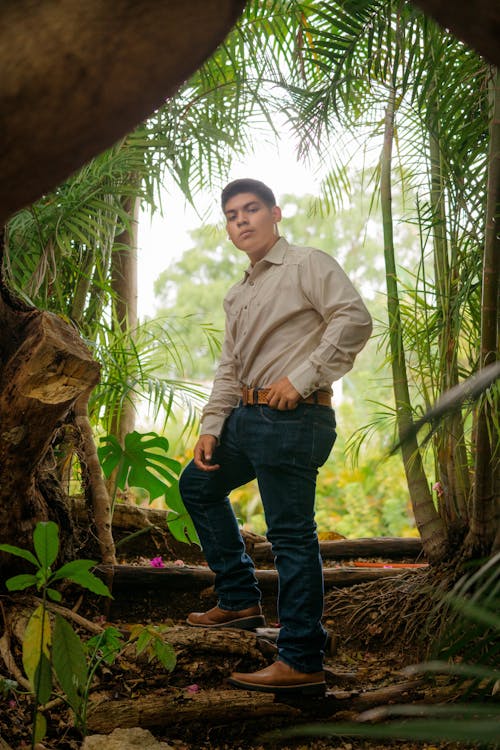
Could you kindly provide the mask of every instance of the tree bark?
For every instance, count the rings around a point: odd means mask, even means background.
[[[81,436],[83,449],[83,455],[79,456],[82,467],[86,466],[89,485],[89,489],[93,510],[93,516],[100,548],[102,563],[112,565],[116,564],[115,546],[112,534],[112,508],[110,499],[103,476],[101,467],[98,457],[91,426],[88,417],[88,401],[91,389],[80,395],[75,404],[74,409],[75,424]]]
[[[386,272],[390,351],[397,424],[399,435],[402,445],[403,461],[416,523],[420,533],[426,557],[432,562],[443,559],[447,552],[447,542],[444,524],[433,504],[416,437],[403,440],[413,423],[403,341],[394,248],[393,231],[391,175],[392,149],[394,134],[395,102],[395,90],[391,89],[386,110],[380,184]]]
[[[500,66],[500,46],[498,42],[500,35],[500,6],[497,0],[476,0],[472,2],[468,0],[414,0],[415,4],[419,6],[424,12],[435,19],[440,25],[449,30],[460,39],[468,44],[492,63]]]
[[[263,693],[250,695],[247,691],[211,689],[190,695],[186,690],[168,688],[163,695],[156,692],[148,696],[138,696],[131,700],[110,700],[106,698],[97,704],[90,701],[87,720],[87,729],[93,732],[108,733],[117,727],[128,728],[139,726],[144,727],[172,726],[199,721],[212,724],[240,721],[243,715],[246,721],[271,716],[300,717],[300,709],[281,703],[276,703],[273,695]]]
[[[113,331],[123,350],[130,350],[133,344],[138,318],[138,289],[137,285],[138,271],[137,253],[138,249],[138,221],[140,205],[140,199],[134,195],[123,199],[123,208],[128,218],[128,223],[115,239],[111,259],[111,281],[113,312]],[[108,434],[115,436],[121,447],[124,448],[126,435],[135,429],[135,421],[136,409],[134,401],[134,390],[123,383],[123,400],[111,402],[111,414],[105,414],[104,423],[109,425]],[[114,500],[116,493],[117,466],[106,482],[109,495]],[[130,180],[137,182],[137,177],[131,175]]]
[[[440,140],[440,128],[435,105],[431,104],[429,108],[429,142],[431,189],[430,193],[433,233],[435,284],[436,301],[441,323],[438,339],[439,363],[439,394],[443,393],[458,384],[458,353],[459,319],[455,312],[456,308],[455,302],[459,285],[456,252],[450,259],[446,230],[447,225],[446,206],[446,186]],[[443,491],[438,500],[439,513],[445,522],[449,537],[463,538],[468,521],[468,505],[470,494],[470,483],[462,414],[458,412],[445,419],[436,435],[439,476]],[[439,82],[435,81],[433,96],[439,96]]]
[[[499,359],[500,293],[500,233],[499,229],[500,215],[500,71],[495,69],[493,79],[493,96],[490,132],[488,180],[482,286],[481,319],[481,348],[480,359],[481,367],[485,367]],[[468,555],[480,556],[491,553],[499,528],[499,496],[500,450],[498,434],[499,404],[498,390],[493,386],[490,393],[486,395],[480,403],[477,419],[475,445],[475,468],[473,492],[473,507],[469,534],[466,541]]]
[[[158,2],[154,0],[88,0],[76,3],[72,0],[60,0],[56,3],[39,0],[17,0],[0,4],[0,108],[2,112],[2,150],[0,156],[0,227],[13,212],[53,189],[85,162],[115,143],[162,104],[223,40],[243,8],[243,0],[202,0]]]
[[[52,459],[50,453],[55,434],[80,394],[95,386],[99,377],[99,367],[73,328],[56,315],[16,306],[2,282],[0,286],[0,319],[3,324],[0,331],[0,477],[0,541],[14,543],[20,546],[30,546],[33,528],[37,521],[51,518],[59,523],[58,509],[47,501],[43,488],[47,483],[48,465]]]
[[[299,696],[286,697],[234,689],[210,689],[191,694],[185,691],[171,688],[162,695],[139,696],[131,699],[94,702],[89,709],[87,726],[91,731],[109,733],[116,727],[147,727],[172,726],[197,721],[209,724],[239,722],[244,714],[245,721],[263,718],[267,716],[287,718],[294,721],[331,718],[339,711],[364,711],[371,707],[394,701],[410,701],[422,695],[422,680],[408,680],[407,681],[371,691],[339,690],[328,691],[325,697],[320,700]]]

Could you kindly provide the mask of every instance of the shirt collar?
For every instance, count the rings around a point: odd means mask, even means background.
[[[264,261],[275,265],[279,265],[283,263],[286,252],[289,246],[289,244],[284,237],[280,237],[267,253],[256,265],[257,266]],[[244,282],[255,267],[250,265],[246,268]]]

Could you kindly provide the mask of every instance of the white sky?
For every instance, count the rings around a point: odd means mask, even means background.
[[[153,286],[155,280],[171,261],[181,256],[183,252],[192,245],[187,231],[201,225],[201,219],[190,205],[185,202],[179,189],[173,184],[168,186],[168,191],[164,197],[164,216],[155,215],[151,221],[149,214],[142,214],[139,221],[138,306],[139,317],[155,314],[155,302]],[[318,172],[318,165],[310,166],[298,162],[291,145],[283,140],[278,147],[263,141],[255,146],[255,151],[239,161],[235,161],[227,181],[245,176],[262,180],[274,190],[278,203],[283,194],[290,193],[297,195],[309,194],[320,195],[320,176]],[[207,193],[198,197],[200,212],[211,211],[209,220],[216,223],[220,218],[219,193]]]

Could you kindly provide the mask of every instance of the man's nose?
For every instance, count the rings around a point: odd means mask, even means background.
[[[238,226],[240,226],[247,223],[248,222],[247,217],[243,214],[237,217],[237,222]]]

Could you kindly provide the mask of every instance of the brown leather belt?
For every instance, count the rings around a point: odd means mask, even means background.
[[[241,398],[243,406],[260,405],[267,405],[268,401],[269,389],[263,388],[250,388],[243,385]],[[314,392],[305,398],[301,398],[300,403],[313,404],[332,407],[332,402],[330,393],[319,390]]]

